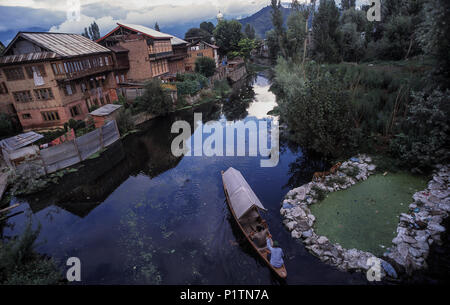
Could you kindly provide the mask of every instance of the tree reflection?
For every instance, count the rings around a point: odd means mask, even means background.
[[[253,87],[256,77],[256,75],[252,75],[247,78],[241,83],[238,83],[233,86],[233,90],[228,100],[223,103],[222,111],[228,121],[237,121],[246,118],[248,114],[247,110],[251,103],[255,97],[255,93]]]

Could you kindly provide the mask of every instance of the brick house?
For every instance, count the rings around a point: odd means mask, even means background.
[[[219,47],[202,41],[198,41],[192,43],[188,45],[188,56],[185,61],[185,71],[195,71],[195,62],[198,57],[207,57],[212,58],[215,62],[217,68],[219,65],[219,60],[218,51]]]
[[[187,56],[187,42],[168,34],[163,33],[141,25],[117,23],[117,27],[96,42],[108,48],[122,48],[128,50],[129,64],[129,68],[124,77],[124,82],[131,83],[141,83],[156,77],[163,78],[178,72],[184,72],[184,60]]]
[[[83,36],[74,34],[28,32],[19,32],[7,47],[0,58],[0,69],[9,97],[12,102],[24,130],[37,129],[49,129],[63,126],[65,122],[72,118],[77,120],[84,119],[94,105],[99,106],[111,103],[117,99],[116,89],[117,85],[114,76],[113,52]]]

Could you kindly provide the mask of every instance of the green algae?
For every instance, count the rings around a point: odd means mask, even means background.
[[[340,244],[345,248],[350,249],[354,248],[370,252],[376,255],[382,255],[395,237],[399,214],[409,211],[409,204],[413,201],[412,194],[425,188],[427,182],[425,178],[403,173],[384,175],[375,175],[370,177],[365,181],[357,184],[346,190],[329,193],[325,199],[311,206],[311,211],[316,218],[314,229],[317,234],[327,236],[331,242]]]

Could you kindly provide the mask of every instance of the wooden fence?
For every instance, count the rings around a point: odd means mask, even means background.
[[[40,151],[40,156],[44,167],[45,173],[52,173],[64,168],[71,166],[85,160],[98,151],[112,144],[120,138],[120,134],[115,120],[113,120],[108,122],[103,126],[89,133],[75,139]]]

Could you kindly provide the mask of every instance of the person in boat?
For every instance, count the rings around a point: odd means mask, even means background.
[[[272,241],[271,237],[272,237],[269,233],[267,236],[266,242],[267,248],[270,252],[267,257],[273,267],[278,268],[282,267],[284,263],[283,258],[284,254],[282,249],[278,247],[278,245],[277,241],[274,241],[272,246]]]
[[[264,248],[266,245],[266,239],[268,232],[268,228],[265,228],[263,225],[259,224],[256,227],[256,232],[252,232],[250,233],[250,237],[254,242],[258,248]]]

